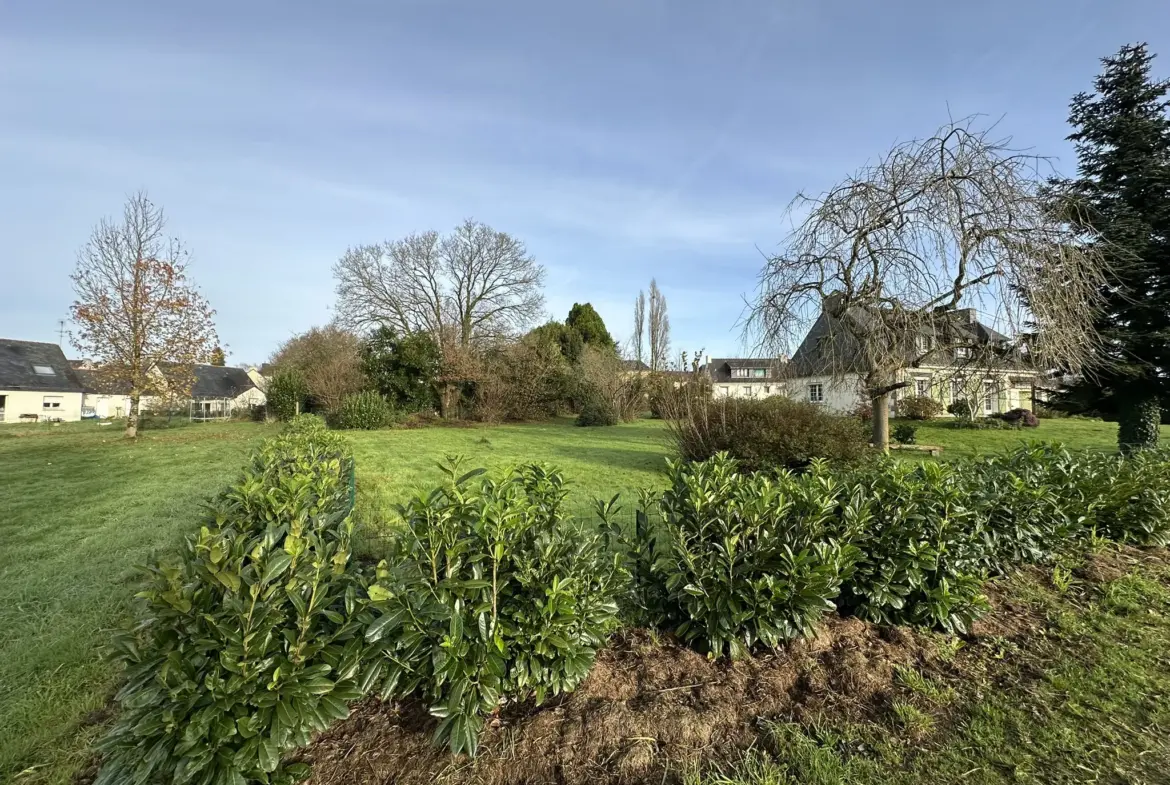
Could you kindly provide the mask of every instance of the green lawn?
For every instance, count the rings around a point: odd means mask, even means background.
[[[924,445],[936,445],[944,448],[943,457],[965,457],[977,454],[999,451],[1029,441],[1061,442],[1074,449],[1117,450],[1117,424],[1087,419],[1042,419],[1038,428],[991,430],[958,429],[953,427],[953,420],[941,419],[923,422],[898,420],[891,422],[891,432],[898,424],[907,423],[917,428],[917,443]],[[1170,440],[1170,426],[1161,426],[1162,440]]]
[[[17,425],[0,429],[0,630],[0,781],[66,783],[85,758],[87,746],[101,729],[94,723],[110,695],[115,676],[99,655],[111,629],[127,620],[135,585],[134,568],[171,546],[199,522],[200,504],[231,480],[253,445],[275,429],[252,423],[207,424],[144,433],[137,443],[126,443],[115,426],[80,423],[59,426]],[[662,485],[666,444],[662,423],[648,420],[610,428],[577,428],[563,420],[545,424],[384,431],[351,434],[356,456],[360,515],[373,522],[391,518],[393,505],[417,490],[432,487],[442,476],[436,464],[446,455],[463,454],[470,466],[504,467],[531,460],[559,465],[572,487],[571,506],[585,515],[592,500],[622,492],[628,509],[636,500],[636,488]],[[1036,431],[957,431],[932,423],[920,424],[919,442],[941,444],[949,456],[996,450],[1025,439],[1065,440],[1073,447],[1112,448],[1117,432],[1113,423],[1046,419]]]

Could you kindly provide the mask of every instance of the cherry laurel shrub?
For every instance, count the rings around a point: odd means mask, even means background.
[[[849,581],[845,582],[840,604],[842,609],[877,623],[938,627],[953,633],[964,633],[989,607],[981,588],[986,577],[979,514],[971,507],[960,469],[939,462],[911,466],[886,459],[856,473],[846,481],[867,506],[867,525],[857,530],[851,542],[863,552]]]
[[[290,783],[308,775],[304,764],[282,764],[282,756],[348,713],[347,703],[357,698],[364,662],[362,633],[370,620],[360,606],[360,579],[350,559],[349,448],[341,438],[326,431],[320,419],[307,415],[296,418],[285,432],[262,445],[240,477],[213,504],[201,531],[186,540],[178,557],[150,568],[147,587],[139,594],[144,606],[139,624],[115,638],[115,654],[126,666],[126,683],[117,694],[120,716],[99,747],[105,758],[97,783]]]
[[[458,462],[445,466],[447,484],[399,508],[404,525],[393,557],[380,565],[367,595],[378,611],[364,638],[381,649],[376,679],[384,697],[419,696],[428,702],[431,714],[440,720],[435,741],[448,743],[453,752],[475,753],[485,717],[507,700],[543,699],[574,690],[589,672],[605,636],[617,626],[617,594],[624,577],[616,560],[607,553],[601,533],[585,533],[564,514],[565,485],[561,474],[539,465],[524,466],[501,478],[481,478],[482,469],[459,475]]]
[[[660,610],[655,623],[671,628],[681,639],[706,651],[712,658],[727,655],[734,660],[748,655],[756,643],[771,647],[809,633],[828,610],[832,610],[843,580],[848,577],[860,552],[848,542],[853,533],[867,524],[864,504],[850,496],[819,461],[801,477],[783,471],[774,476],[740,473],[738,462],[722,452],[708,461],[692,464],[669,462],[670,487],[658,496],[645,499],[634,541],[627,541],[628,571],[636,576],[651,576],[639,585],[657,590],[657,597],[636,604]],[[652,531],[646,524],[651,518],[660,522]]]
[[[376,430],[392,424],[395,418],[395,412],[391,403],[377,391],[368,390],[347,395],[330,415],[333,427],[344,430]]]

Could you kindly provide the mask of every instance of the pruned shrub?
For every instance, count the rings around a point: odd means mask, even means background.
[[[282,764],[284,753],[308,742],[311,734],[348,715],[348,702],[360,697],[364,663],[363,633],[370,620],[358,601],[360,581],[350,559],[349,451],[340,437],[326,432],[318,418],[298,418],[286,432],[262,445],[240,478],[217,499],[200,533],[187,539],[177,558],[165,560],[150,570],[140,623],[114,640],[115,656],[126,665],[125,684],[116,696],[121,711],[111,731],[98,746],[105,758],[96,782],[111,785],[133,782],[290,783],[308,776],[305,764]]]
[[[946,408],[946,411],[955,417],[965,420],[970,420],[973,416],[973,410],[969,401],[965,399],[961,398],[951,402]]]
[[[995,415],[995,418],[1015,426],[1020,427],[1034,428],[1039,426],[1039,420],[1035,414],[1027,409],[1017,408]]]
[[[447,484],[400,507],[404,526],[393,557],[381,565],[367,594],[379,612],[366,631],[366,639],[382,648],[377,680],[385,697],[416,695],[426,700],[439,724],[435,737],[456,752],[475,753],[485,717],[506,701],[537,700],[572,691],[586,677],[606,634],[615,627],[621,572],[598,534],[587,534],[571,524],[563,508],[566,491],[561,474],[541,466],[525,466],[500,479],[478,479],[483,469],[459,476],[458,463],[446,466]]]
[[[895,426],[893,430],[893,436],[896,441],[902,444],[911,445],[916,443],[917,435],[917,430],[914,426],[904,423]]]
[[[391,404],[378,392],[369,390],[348,395],[342,400],[340,406],[330,414],[330,418],[334,427],[343,430],[373,430],[389,426],[395,420],[395,413]]]
[[[939,416],[945,411],[942,403],[927,396],[911,396],[898,401],[897,406],[900,414],[910,419],[917,420],[929,420]]]
[[[744,471],[753,471],[775,468],[802,469],[818,458],[841,463],[857,462],[868,450],[869,436],[863,424],[851,417],[831,413],[823,407],[777,395],[762,400],[714,399],[695,399],[678,418],[669,421],[671,435],[679,455],[687,461],[704,461],[721,452],[726,452],[738,461]]]
[[[799,477],[784,472],[776,477],[739,474],[737,462],[723,453],[703,463],[670,462],[670,485],[639,517],[638,541],[626,544],[628,557],[635,565],[630,572],[652,577],[647,583],[657,595],[638,604],[662,612],[656,623],[670,628],[683,640],[716,657],[742,658],[757,644],[770,647],[809,633],[833,603],[859,552],[838,534],[842,518],[851,530],[866,525],[864,503],[843,493],[845,489],[826,472],[814,471]],[[661,520],[651,535],[645,521]]]
[[[845,582],[840,602],[845,610],[881,624],[909,624],[937,627],[953,633],[963,633],[990,607],[981,589],[985,577],[983,549],[976,512],[970,508],[967,490],[961,480],[961,470],[945,464],[929,463],[914,467],[887,460],[855,473],[849,481],[853,492],[868,500],[870,516],[852,540],[862,553],[851,578]]]

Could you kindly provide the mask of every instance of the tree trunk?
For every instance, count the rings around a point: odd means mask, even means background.
[[[1118,445],[1122,454],[1129,455],[1140,450],[1157,446],[1160,433],[1161,405],[1158,396],[1148,391],[1135,390],[1124,393],[1124,397],[1119,403],[1119,420]]]
[[[884,453],[889,453],[889,394],[885,393],[872,399],[872,444]]]
[[[128,438],[136,438],[138,429],[139,419],[140,396],[137,391],[132,391],[130,398],[130,409],[128,413],[125,435]]]

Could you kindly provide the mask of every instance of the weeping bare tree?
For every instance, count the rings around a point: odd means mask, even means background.
[[[129,389],[130,405],[126,427],[126,437],[136,437],[141,398],[148,395],[175,401],[187,398],[194,382],[194,365],[211,360],[218,345],[212,310],[187,277],[188,252],[179,240],[165,235],[166,220],[162,209],[151,202],[143,191],[128,199],[120,222],[104,218],[93,230],[88,242],[79,253],[72,279],[76,299],[70,310],[78,330],[70,336],[79,350],[96,364],[96,374],[104,387]]]
[[[435,337],[442,347],[453,339],[462,349],[521,331],[543,314],[544,268],[529,254],[523,242],[469,218],[445,237],[434,231],[412,234],[399,240],[349,248],[335,266],[337,321],[350,329],[363,331],[385,325],[402,334],[425,332]]]
[[[632,347],[633,359],[640,363],[644,362],[645,356],[645,323],[646,299],[644,291],[640,291],[635,302],[633,332],[630,340]]]
[[[808,330],[792,361],[797,373],[828,376],[834,384],[856,383],[873,405],[873,442],[888,449],[889,395],[911,384],[904,371],[946,360],[954,379],[964,383],[1006,366],[1077,372],[1094,360],[1099,342],[1092,323],[1106,269],[1098,248],[1085,244],[1055,212],[1044,192],[1043,159],[1014,149],[973,118],[948,123],[930,137],[898,144],[876,161],[818,197],[798,196],[789,212],[805,216],[776,255],[767,258],[747,323],[748,334],[770,349],[791,350]],[[976,313],[997,327],[992,335],[974,317]]]
[[[666,299],[657,285],[656,280],[652,279],[649,290],[648,325],[649,363],[651,370],[657,371],[666,369],[669,363],[670,347],[670,327]]]

